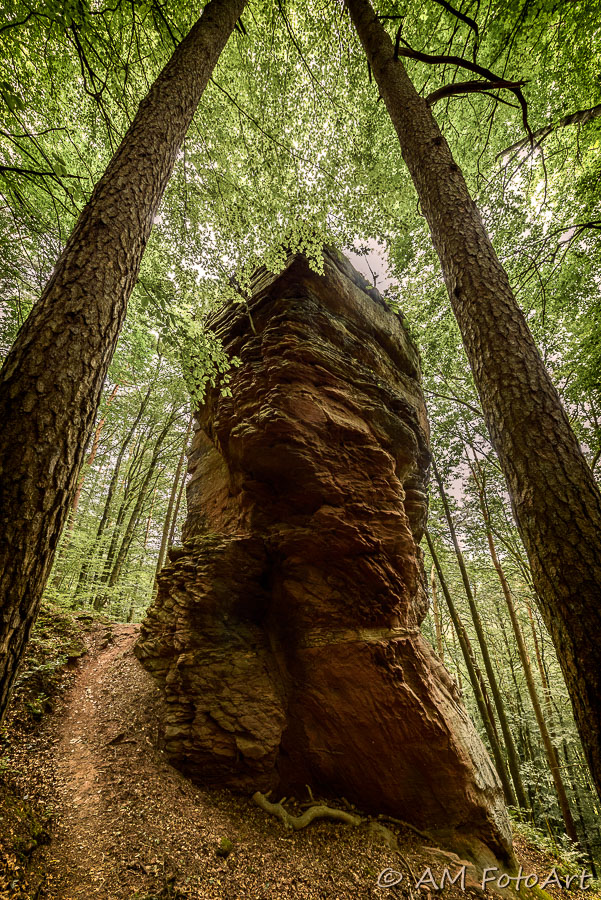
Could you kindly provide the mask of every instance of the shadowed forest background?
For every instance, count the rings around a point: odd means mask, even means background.
[[[65,493],[64,524],[43,593],[43,617],[88,615],[101,622],[132,624],[143,620],[169,549],[179,544],[186,513],[187,450],[196,409],[209,386],[226,392],[238,359],[229,359],[205,320],[225,300],[248,304],[251,275],[261,264],[278,273],[289,251],[304,253],[319,273],[324,243],[344,251],[404,321],[420,352],[433,455],[425,552],[430,608],[422,629],[462,692],[466,707],[499,772],[506,800],[523,836],[598,873],[601,850],[599,806],[555,646],[547,630],[526,550],[515,523],[506,482],[491,439],[422,208],[371,67],[342,3],[251,0],[239,17],[193,115],[158,207],[118,341],[83,452],[83,465]],[[464,176],[595,480],[601,469],[601,69],[601,4],[591,2],[464,2],[380,0],[376,10],[418,93],[427,100]],[[196,5],[177,1],[9,3],[4,4],[0,34],[0,350],[4,359],[48,281],[74,227],[151,86],[198,16]],[[68,658],[59,645],[27,698],[29,719],[37,720],[52,703],[52,679]],[[36,401],[23,393],[20,433],[11,421],[9,440],[35,456],[36,427],[26,425]],[[58,378],[55,403],[61,405],[62,380]],[[112,215],[122,215],[117,192]],[[544,477],[532,490],[546,492]],[[524,422],[531,407],[524,396]]]

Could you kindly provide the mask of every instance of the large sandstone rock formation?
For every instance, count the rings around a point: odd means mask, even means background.
[[[252,791],[277,787],[288,793],[308,784],[452,837],[456,847],[462,834],[472,850],[481,841],[500,858],[510,851],[509,831],[497,777],[464,709],[453,681],[418,630],[427,606],[419,542],[427,512],[428,430],[416,352],[401,321],[341,254],[326,251],[323,276],[313,273],[302,256],[291,257],[282,274],[257,273],[250,305],[228,305],[213,318],[212,327],[241,365],[232,371],[231,398],[212,389],[199,413],[191,450],[188,514],[182,543],[160,575],[158,595],[147,616],[137,648],[138,658],[163,686],[169,710],[165,726],[165,749],[174,764],[197,780]]]

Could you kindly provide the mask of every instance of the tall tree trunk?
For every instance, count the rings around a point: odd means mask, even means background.
[[[551,772],[559,804],[567,835],[573,841],[578,843],[578,836],[561,775],[557,753],[550,736],[543,713],[537,691],[528,652],[516,611],[509,585],[497,554],[493,538],[483,479],[476,460],[476,462],[469,461],[478,494],[491,559],[499,580],[508,611],[537,724],[540,732],[548,765]]]
[[[545,669],[543,663],[532,608],[528,598],[526,604],[529,620],[539,675],[542,685],[545,708],[549,721],[553,721],[553,716],[551,690]]]
[[[171,528],[171,520],[178,491],[180,487],[180,478],[182,469],[186,455],[188,441],[193,419],[191,416],[188,423],[171,490],[162,534],[161,542],[156,569],[155,580],[162,568],[165,558],[168,540]]]
[[[55,561],[55,568],[59,568],[59,563],[66,557],[71,541],[72,533],[75,522],[75,518],[87,470],[93,463],[97,453],[101,435],[106,419],[106,411],[98,423],[94,432],[91,449],[78,481],[75,493],[72,500],[65,528],[65,539],[62,543]],[[52,584],[57,588],[61,586],[64,576],[64,572],[54,576]],[[107,410],[112,402],[119,388],[118,383],[114,388],[107,402]],[[76,591],[79,586],[79,579]]]
[[[100,441],[100,437],[106,420],[106,412],[114,399],[119,389],[119,384],[116,384],[113,389],[107,401],[104,415],[100,419],[94,432],[91,449],[86,462],[86,467],[90,467],[93,463],[97,454]],[[72,529],[74,521],[75,515],[77,510],[85,477],[85,468],[79,478],[74,496],[71,505],[70,526]]]
[[[515,701],[516,705],[513,711],[513,719],[517,722],[520,750],[520,757],[527,761],[533,761],[535,757],[530,736],[530,731],[528,727],[522,695],[515,664],[515,643],[510,641],[500,603],[496,594],[493,599],[498,626],[503,640],[509,671],[513,685],[512,697]],[[528,792],[530,798],[532,793]],[[532,801],[530,805],[532,809]]]
[[[432,465],[439,491],[462,579],[487,676],[493,697],[508,756],[508,763],[512,778],[518,803],[521,808],[528,809],[528,803],[520,772],[520,766],[518,754],[505,711],[505,705],[498,684],[490,656],[487,642],[462,552],[460,547],[443,484],[433,458]]]
[[[101,435],[106,419],[106,410],[105,413],[98,423],[94,432],[91,449],[78,481],[75,493],[72,500],[65,528],[65,539],[62,543],[55,559],[55,569],[60,568],[59,564],[65,559],[68,550],[70,546],[72,533],[75,521],[75,517],[78,507],[87,469],[91,466],[95,459],[97,452]],[[64,572],[57,573],[53,579],[53,586],[60,588],[62,582],[64,577]],[[107,408],[111,405],[120,385],[116,384],[107,402]]]
[[[397,135],[437,252],[452,305],[475,380],[488,429],[506,479],[518,527],[529,558],[545,621],[554,641],[593,778],[601,797],[601,668],[599,664],[598,637],[601,632],[601,495],[544,364],[462,175],[426,101],[419,96],[395,52],[393,42],[367,0],[345,0]]]
[[[444,661],[444,650],[442,636],[442,631],[436,586],[435,567],[434,563],[432,563],[430,579],[433,608],[433,613],[435,628],[436,640],[437,648],[441,661]]]
[[[0,717],[4,712],[12,684],[42,596],[60,534],[67,517],[103,385],[155,215],[189,125],[217,61],[245,5],[245,0],[211,0],[152,86],[117,151],[95,189],[63,251],[45,291],[27,319],[5,361],[0,378],[0,478]]]
[[[123,458],[143,415],[152,392],[152,383],[148,388],[140,406],[137,414],[119,450],[111,478],[103,509],[94,540],[94,551],[98,547],[108,521],[111,504],[118,481]],[[80,591],[87,581],[91,562],[85,561],[80,571],[78,583],[76,591]]]
[[[180,479],[180,484],[177,496],[177,498],[171,524],[168,540],[167,550],[169,549],[174,543],[178,517],[182,497],[188,472],[184,472],[183,476]]]
[[[154,445],[151,459],[138,492],[137,499],[125,529],[122,541],[112,570],[108,580],[109,589],[114,586],[119,577],[133,538],[135,528],[147,494],[158,460],[161,447],[175,419],[175,412],[172,412],[159,435]]]
[[[461,693],[463,693],[463,682],[461,668],[457,663],[457,679],[459,687]],[[453,650],[453,657],[454,661],[457,658],[456,653],[456,649],[458,640],[454,628],[452,632]],[[506,793],[505,798],[506,803],[510,802]],[[505,792],[505,785],[503,785],[504,789]],[[490,709],[489,711],[489,717],[490,715]]]
[[[579,788],[572,774],[572,765],[567,743],[564,737],[562,741],[562,750],[566,768],[567,778],[569,780],[578,816],[578,820],[580,825],[580,831],[582,836],[581,843],[587,855],[591,869],[594,878],[597,878],[597,870],[589,837],[589,832],[583,815],[583,811],[580,799]]]
[[[440,583],[460,646],[481,719],[485,729],[493,755],[496,769],[503,788],[506,803],[512,806],[516,804],[515,796],[503,756],[497,733],[494,726],[494,720],[486,700],[484,684],[476,665],[473,652],[465,628],[457,611],[448,587],[429,532],[426,528],[424,532],[432,559],[437,572]]]
[[[139,437],[135,445],[132,449],[128,462],[128,471],[123,479],[124,493],[118,511],[99,581],[102,585],[108,582],[114,563],[121,537],[121,528],[134,496],[137,497],[136,489],[139,490],[138,481],[138,470],[142,470],[143,463],[147,450],[150,445],[150,432]],[[99,599],[96,595],[94,602],[94,608],[99,609],[103,607],[106,598]],[[144,479],[141,475],[140,483]]]
[[[159,472],[155,480],[155,484],[154,488],[152,492],[152,498],[148,516],[146,525],[144,541],[143,545],[143,549],[146,550],[151,527],[152,523],[152,517],[156,500],[156,496],[158,488],[158,481],[160,478],[161,472]]]

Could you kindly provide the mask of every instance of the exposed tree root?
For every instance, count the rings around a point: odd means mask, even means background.
[[[292,816],[281,803],[273,803],[269,801],[268,796],[256,791],[252,799],[261,809],[281,820],[285,827],[295,830],[301,830],[315,820],[323,818],[342,822],[349,825],[356,826],[362,824],[363,819],[359,816],[340,810],[321,805],[312,806],[299,816]]]
[[[314,799],[310,789],[307,785],[312,805],[301,816],[293,816],[283,807],[284,798],[278,803],[270,802],[267,795],[257,791],[253,796],[253,801],[263,810],[281,820],[286,828],[300,830],[316,819],[328,819],[354,826],[366,824],[371,831],[383,838],[388,847],[397,854],[415,883],[415,876],[408,861],[400,850],[397,838],[393,831],[381,823],[341,810],[318,804]],[[399,820],[392,820],[404,826],[408,824]],[[409,896],[413,897],[409,887]]]

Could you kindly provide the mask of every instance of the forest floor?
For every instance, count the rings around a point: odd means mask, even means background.
[[[428,868],[438,883],[445,867],[456,875],[463,861],[430,847],[415,831],[394,825],[394,836],[372,827],[355,827],[319,821],[299,832],[290,833],[247,798],[195,786],[171,767],[159,748],[160,691],[131,653],[138,627],[87,620],[81,617],[76,643],[62,674],[63,682],[53,709],[33,728],[31,720],[19,731],[19,721],[8,717],[19,740],[4,738],[4,753],[0,760],[0,836],[0,899],[39,900],[226,900],[267,900],[273,898],[363,898],[404,897],[422,900],[484,896],[473,873],[468,870],[465,891],[459,883],[438,893],[428,877],[420,889],[414,885]],[[520,840],[515,852],[525,872],[545,877],[558,862]],[[576,881],[569,892],[549,889],[550,896],[592,900],[600,895],[594,890],[578,891]],[[378,887],[378,875],[388,868],[405,876],[396,888]],[[35,721],[41,717],[39,697],[24,704]]]

